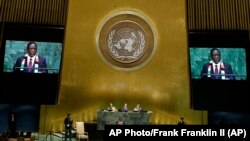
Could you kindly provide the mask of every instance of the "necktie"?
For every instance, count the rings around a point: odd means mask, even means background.
[[[219,74],[218,70],[218,66],[216,64],[215,67],[215,78],[218,79],[219,78],[218,74]]]
[[[31,72],[32,70],[32,59],[30,59],[28,65],[28,71]]]

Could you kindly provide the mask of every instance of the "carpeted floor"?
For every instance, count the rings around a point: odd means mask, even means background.
[[[39,141],[66,141],[63,134],[61,133],[54,133],[51,135],[40,135],[36,137],[36,140]],[[103,141],[103,138],[101,134],[99,133],[100,134],[93,133],[89,133],[89,141]],[[76,139],[77,138],[73,137],[72,136],[71,141],[76,141]],[[69,137],[68,139],[67,137],[67,141],[70,141]]]
[[[72,137],[71,140],[68,137],[67,140],[65,140],[64,135],[65,134],[59,133],[55,133],[44,135],[45,134],[32,133],[32,137],[30,138],[16,137],[18,138],[7,138],[3,136],[0,136],[0,141],[73,141],[77,141],[75,137]],[[103,141],[103,137],[102,134],[98,133],[89,133],[89,141]],[[81,141],[83,141],[82,139]]]

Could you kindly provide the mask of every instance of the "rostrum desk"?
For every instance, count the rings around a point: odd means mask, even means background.
[[[105,124],[108,125],[115,125],[117,120],[121,117],[127,126],[128,125],[148,125],[150,120],[150,116],[152,113],[152,111],[142,112],[132,112],[134,111],[123,112],[115,111],[117,112],[112,112],[104,110],[105,111],[98,110],[97,113],[97,130],[104,130],[105,126]]]

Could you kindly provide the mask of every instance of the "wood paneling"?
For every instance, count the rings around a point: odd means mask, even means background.
[[[0,3],[0,22],[12,22],[17,23],[38,24],[43,24],[56,25],[65,26],[66,20],[67,8],[68,0],[1,0]]]
[[[250,1],[248,0],[187,0],[187,18],[188,30],[250,30]]]

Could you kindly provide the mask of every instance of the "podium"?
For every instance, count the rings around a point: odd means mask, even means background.
[[[118,112],[102,111],[98,110],[97,113],[97,130],[104,130],[106,124],[107,125],[115,125],[117,120],[121,117],[127,126],[128,125],[148,125],[150,120],[150,116],[152,113],[152,111],[142,112],[135,112],[131,111],[125,112]]]

